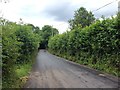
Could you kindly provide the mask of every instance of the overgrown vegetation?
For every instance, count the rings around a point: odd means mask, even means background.
[[[21,18],[19,24],[12,22],[9,21],[5,19],[1,18],[0,19],[0,25],[2,30],[0,32],[2,31],[2,36],[0,40],[1,41],[2,41],[2,76],[2,88],[18,88],[22,87],[27,79],[27,77],[31,69],[33,63],[36,57],[37,51],[38,53],[38,48],[47,48],[47,44],[50,37],[55,35],[59,33],[57,29],[52,27],[53,26],[45,25],[40,31],[39,27],[35,26],[31,24],[23,24],[23,22]],[[1,46],[0,48],[1,50]]]
[[[120,14],[117,14],[117,17],[107,18],[103,18],[103,20],[96,20],[91,12],[87,12],[85,8],[80,8],[76,13],[73,20],[69,21],[69,22],[71,26],[71,31],[68,31],[60,35],[57,29],[52,27],[53,26],[45,25],[40,31],[39,27],[35,27],[34,25],[30,24],[23,24],[22,22],[18,24],[13,22],[11,22],[2,18],[0,18],[0,49],[2,45],[2,51],[0,50],[0,53],[2,53],[2,64],[0,64],[1,67],[2,65],[2,87],[5,88],[17,88],[22,87],[22,86],[25,82],[30,71],[33,63],[35,59],[35,56],[39,48],[49,49],[50,52],[54,54],[78,63],[82,64],[87,65],[96,69],[118,76],[120,76],[119,68],[120,58]],[[85,17],[83,18],[81,16],[81,15]],[[85,18],[86,16],[87,18],[86,20]],[[2,36],[1,34],[2,31]]]
[[[26,24],[17,24],[13,22],[8,21],[2,18],[0,20],[1,23],[0,24],[2,27],[2,87],[5,88],[12,88],[19,87],[19,84],[21,83],[17,83],[19,79],[25,75],[27,75],[28,71],[28,68],[29,70],[31,66],[27,68],[25,66],[30,64],[32,61],[31,57],[32,58],[34,54],[32,54],[36,52],[39,50],[37,50],[39,46],[40,38],[38,38],[38,34],[34,33],[33,28],[30,26]],[[26,74],[22,75],[21,75],[24,71],[19,72],[18,70],[21,70],[23,66],[25,71],[25,69],[27,69]],[[16,71],[17,70],[17,73]],[[22,76],[19,76],[20,75]]]
[[[107,18],[103,18],[103,20],[97,20],[89,26],[82,28],[81,25],[70,31],[68,31],[62,34],[57,35],[51,38],[48,43],[49,51],[54,54],[78,63],[90,66],[91,67],[105,72],[110,73],[117,76],[120,76],[119,68],[120,58],[120,14],[117,14],[117,17]]]

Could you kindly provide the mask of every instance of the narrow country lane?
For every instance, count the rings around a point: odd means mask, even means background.
[[[37,58],[30,75],[28,80],[24,87],[27,88],[114,88],[118,87],[118,81],[117,77],[113,77],[109,75],[107,76],[106,74],[102,74],[98,71],[84,67],[85,66],[75,64],[53,55],[48,52],[44,50],[40,50],[38,54]]]

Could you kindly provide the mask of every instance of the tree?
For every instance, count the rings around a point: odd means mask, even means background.
[[[69,20],[70,21],[68,21],[70,25],[70,29],[75,29],[77,27],[81,26],[82,28],[90,25],[95,19],[94,14],[93,16],[92,12],[88,12],[84,7],[79,8],[76,12],[75,10],[74,18]]]
[[[54,35],[59,34],[58,30],[56,28],[52,28],[52,36],[56,36]]]
[[[56,36],[54,35],[59,34],[58,30],[57,29],[52,27],[53,26],[47,25],[45,25],[43,26],[41,32],[42,30],[42,40],[40,46],[40,48],[47,48],[48,43],[48,39],[49,40],[51,36]]]

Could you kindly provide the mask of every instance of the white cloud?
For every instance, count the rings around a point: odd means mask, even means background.
[[[87,10],[91,10],[91,11],[95,10],[100,7],[108,3],[114,1],[112,0],[79,0],[9,0],[9,2],[4,4],[5,3],[0,3],[0,15],[4,14],[3,15],[3,17],[11,21],[15,21],[18,22],[20,18],[22,18],[24,22],[34,24],[35,26],[39,26],[41,27],[47,24],[52,25],[56,28],[59,29],[60,33],[61,33],[67,30],[68,26],[68,22],[63,20],[64,19],[66,20],[71,17],[71,19],[74,13],[74,10],[76,10],[80,7],[82,6],[86,8]],[[96,17],[100,17],[102,15],[108,16],[113,15],[117,12],[117,7],[118,9],[117,2],[115,2],[103,8],[98,11],[94,12],[94,13]],[[50,9],[57,9],[53,11],[55,11],[59,13],[52,14],[48,13],[49,8]],[[63,21],[56,20],[56,18],[62,18]],[[63,9],[64,13],[65,14],[63,14],[61,10],[60,12],[58,11],[62,9]],[[60,15],[62,14],[68,17],[67,18],[63,18],[65,17]],[[55,14],[57,16],[55,17]],[[71,16],[68,16],[69,14]],[[64,3],[64,8],[63,6]],[[68,4],[70,5],[65,5]],[[54,15],[53,16],[52,16],[50,15]],[[59,5],[59,9],[58,7]],[[68,6],[68,10],[67,8]],[[2,14],[1,12],[2,10]],[[66,12],[67,11],[69,12]]]

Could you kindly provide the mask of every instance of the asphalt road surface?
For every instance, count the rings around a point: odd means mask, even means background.
[[[118,78],[105,74],[102,73],[93,69],[88,68],[84,66],[69,62],[62,58],[55,56],[44,50],[40,50],[38,53],[36,61],[33,66],[33,68],[31,72],[28,80],[24,87],[27,88],[118,88]]]

